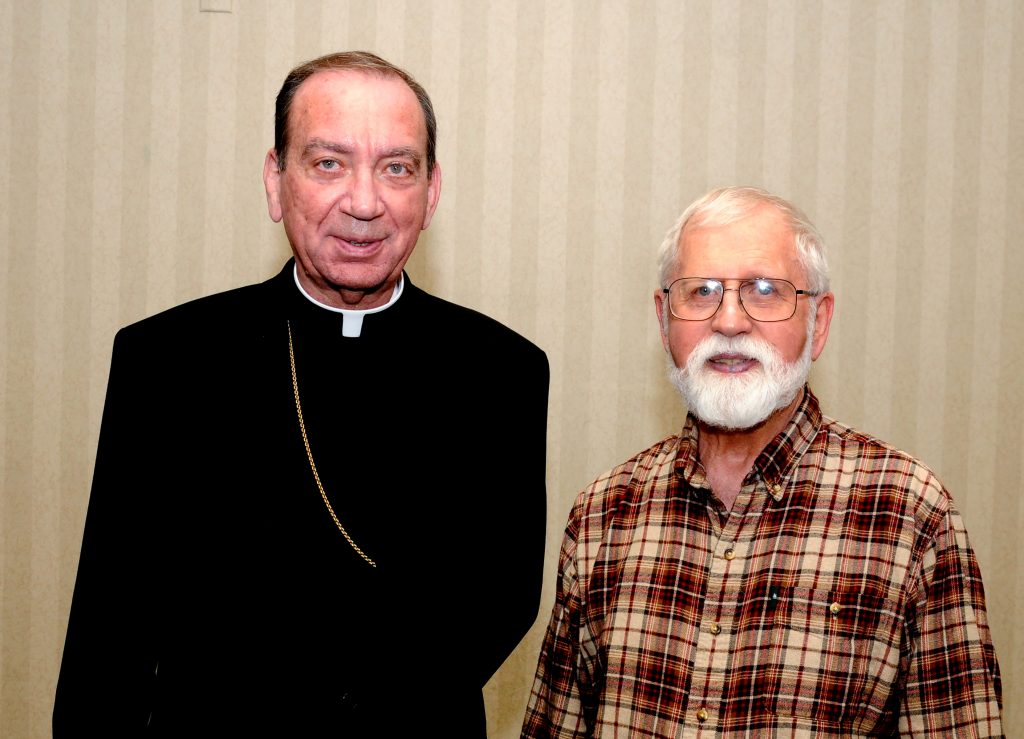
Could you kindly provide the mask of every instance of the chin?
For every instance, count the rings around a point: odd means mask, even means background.
[[[672,364],[669,369],[670,380],[677,389],[692,414],[703,423],[727,431],[747,431],[761,426],[779,411],[789,406],[802,388],[806,378],[800,379],[793,377],[782,383],[760,371],[745,373],[741,376],[723,376],[710,371],[701,371],[694,376]]]

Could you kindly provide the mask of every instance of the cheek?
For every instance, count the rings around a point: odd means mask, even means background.
[[[329,193],[324,192],[322,188],[304,187],[300,184],[294,184],[286,190],[286,201],[289,214],[299,227],[306,228],[310,224],[317,225],[331,209],[331,198]]]
[[[425,218],[426,210],[426,192],[418,190],[414,192],[397,194],[385,200],[385,207],[394,222],[398,225],[418,231]]]
[[[669,350],[674,363],[678,367],[682,367],[701,337],[694,329],[694,325],[674,320],[670,321],[668,334]]]
[[[766,340],[775,346],[782,355],[783,359],[788,363],[796,362],[800,357],[806,343],[806,326],[803,320],[798,321],[794,320],[792,326],[787,325],[785,331],[773,332],[773,334],[764,336]]]

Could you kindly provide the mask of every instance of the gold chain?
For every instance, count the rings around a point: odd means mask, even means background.
[[[293,389],[300,430],[309,462],[317,487],[331,517],[339,530],[356,553],[372,567],[376,568],[376,563],[358,546],[342,524],[335,512],[325,492],[320,480],[307,436],[301,405],[298,386],[291,327],[288,320],[289,354]]]

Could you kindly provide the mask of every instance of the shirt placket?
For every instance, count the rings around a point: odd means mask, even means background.
[[[756,529],[755,523],[767,495],[758,477],[745,483],[736,499],[732,509],[722,525],[713,499],[707,503],[707,513],[712,524],[713,540],[707,543],[711,553],[705,596],[694,654],[693,671],[681,736],[698,738],[715,736],[722,728],[725,689],[730,677],[730,662],[735,640],[735,622],[738,615],[740,594],[746,573],[750,550],[750,532]]]

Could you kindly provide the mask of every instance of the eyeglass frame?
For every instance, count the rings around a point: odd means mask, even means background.
[[[817,297],[823,293],[809,290],[798,289],[795,284],[783,278],[773,278],[761,276],[738,280],[739,286],[732,288],[726,288],[725,279],[696,276],[684,276],[673,280],[667,287],[662,288],[662,292],[666,297],[669,313],[674,319],[692,322],[709,320],[715,316],[721,308],[724,301],[725,293],[731,291],[737,292],[738,304],[749,319],[761,323],[772,323],[790,320],[795,315],[800,296]],[[788,284],[794,291],[795,298],[792,304],[792,312],[785,318],[772,319],[768,320],[755,318],[746,309],[740,291],[743,285],[756,282],[760,280],[767,280],[773,282],[780,282]],[[674,285],[682,280],[703,280],[718,283],[722,288],[719,303],[711,314],[704,318],[683,318],[675,314],[669,293]]]

